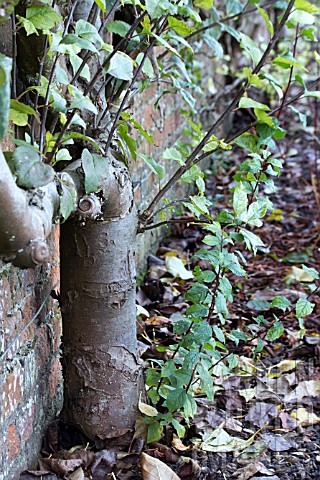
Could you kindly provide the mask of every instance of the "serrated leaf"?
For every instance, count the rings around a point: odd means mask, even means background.
[[[187,23],[169,15],[168,20],[168,24],[169,28],[171,28],[179,35],[184,36],[182,37],[187,36],[196,30],[193,28],[189,27]]]
[[[89,41],[93,43],[98,43],[102,45],[103,41],[99,34],[97,30],[93,25],[86,21],[82,19],[80,19],[76,22],[75,33],[75,34],[84,39]]]
[[[283,311],[284,311],[291,306],[291,303],[286,297],[282,296],[275,296],[272,301],[270,306],[273,307],[280,309]]]
[[[62,17],[55,11],[53,7],[49,7],[41,5],[34,5],[27,8],[26,13],[26,19],[32,23],[36,29],[45,30],[49,30],[55,27],[58,23],[62,21]]]
[[[155,173],[159,178],[160,181],[165,175],[165,168],[161,165],[160,165],[151,157],[140,153],[137,154],[141,157],[151,170],[154,174]]]
[[[247,211],[248,201],[248,199],[246,189],[243,183],[244,182],[239,182],[236,186],[234,191],[233,198],[233,208],[234,210],[236,215],[239,216],[243,213]]]
[[[75,34],[68,34],[61,40],[59,45],[75,45],[81,49],[86,50],[93,51],[91,52],[97,53],[97,49],[93,44],[93,43],[86,39],[82,38]]]
[[[296,306],[296,315],[298,318],[302,318],[312,313],[312,312],[314,308],[315,304],[310,302],[310,301],[305,298],[301,298],[297,301]]]
[[[178,410],[184,407],[186,402],[187,397],[187,393],[185,389],[183,388],[177,388],[171,391],[170,391],[165,402],[166,406],[170,412],[173,412]]]
[[[216,325],[214,325],[213,328],[214,333],[217,339],[223,344],[225,344],[225,337],[223,332],[221,328]]]
[[[85,177],[85,190],[87,194],[97,192],[102,189],[105,184],[108,173],[108,162],[106,158],[90,153],[88,149],[84,149],[81,156]]]
[[[268,340],[273,341],[279,338],[280,338],[284,331],[284,327],[282,323],[280,322],[275,322],[273,326],[268,330],[266,337]]]
[[[82,92],[75,87],[71,85],[69,85],[68,89],[72,96],[72,100],[69,108],[72,109],[77,109],[81,110],[84,109],[89,111],[96,115],[98,113],[97,109],[90,99],[82,94]]]
[[[148,13],[152,19],[160,17],[160,16],[170,12],[175,13],[177,8],[173,8],[174,6],[170,4],[171,3],[167,0],[145,0],[145,5]]]

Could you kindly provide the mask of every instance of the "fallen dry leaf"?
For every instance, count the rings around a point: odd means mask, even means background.
[[[144,453],[142,453],[140,462],[141,466],[142,480],[180,480],[173,470],[171,469],[164,463],[159,460]]]
[[[151,417],[155,417],[159,414],[158,413],[157,409],[141,401],[141,397],[139,400],[138,407],[141,413],[145,414],[147,416]]]
[[[51,458],[45,458],[39,460],[39,468],[43,470],[51,470],[52,472],[62,476],[65,476],[71,473],[75,470],[82,465],[82,459],[76,459],[66,460]]]
[[[309,412],[305,409],[301,407],[291,413],[290,416],[297,421],[297,423],[301,426],[312,426],[312,425],[320,423],[320,417],[311,412]]]
[[[252,463],[236,471],[232,476],[234,476],[239,480],[247,480],[257,473],[259,473],[267,475],[273,475],[274,471],[274,470],[267,469],[261,462],[255,462],[257,463]]]
[[[173,434],[172,446],[177,450],[182,452],[190,450],[191,447],[189,446],[185,446],[181,440],[177,435]]]
[[[71,474],[68,478],[68,480],[84,480],[85,478],[84,473],[81,467],[80,467]]]
[[[320,381],[310,380],[308,381],[303,381],[298,384],[298,385],[292,392],[285,396],[284,401],[287,402],[293,402],[299,401],[304,397],[318,397],[320,394]]]

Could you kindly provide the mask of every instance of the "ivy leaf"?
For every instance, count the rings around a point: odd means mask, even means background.
[[[62,181],[60,185],[62,190],[60,196],[60,213],[64,220],[66,220],[76,208],[77,196],[76,188],[72,185],[67,184]]]
[[[97,192],[102,189],[105,184],[108,173],[108,163],[106,158],[90,153],[88,149],[84,149],[81,156],[85,177],[85,188],[86,194]]]
[[[73,98],[69,108],[72,109],[77,109],[81,110],[84,109],[89,111],[96,115],[97,115],[98,112],[96,107],[95,106],[89,98],[84,96],[82,92],[75,87],[69,84],[68,89]]]
[[[235,212],[236,215],[239,216],[243,213],[247,211],[248,201],[246,189],[243,183],[244,182],[239,182],[236,186],[234,191],[233,198],[233,208]]]
[[[305,298],[301,298],[297,301],[296,306],[296,316],[299,318],[301,318],[306,316],[312,313],[313,310],[315,305],[316,304],[312,303]]]
[[[10,99],[10,85],[11,77],[12,59],[0,53],[0,140],[3,139],[7,131],[8,123],[9,119]]]
[[[69,152],[66,148],[62,148],[57,152],[55,156],[55,160],[56,162],[61,161],[68,161],[72,160],[72,157]]]
[[[17,177],[17,184],[22,187],[27,188],[34,188],[43,186],[54,180],[54,171],[52,167],[41,162],[38,150],[31,146],[20,146],[15,149],[12,157],[15,170]]]
[[[280,322],[275,322],[273,326],[271,327],[266,336],[267,339],[271,341],[273,341],[279,338],[280,338],[284,331],[284,327],[282,323]]]
[[[129,81],[133,78],[133,63],[132,59],[124,54],[116,53],[111,59],[108,67],[106,72],[116,78]]]
[[[186,402],[187,394],[186,390],[183,388],[178,388],[169,392],[165,403],[167,408],[172,412],[179,410],[179,409],[184,407]]]
[[[157,163],[156,162],[152,157],[140,153],[137,154],[141,157],[151,170],[154,174],[155,173],[159,178],[160,181],[165,175],[165,168]]]

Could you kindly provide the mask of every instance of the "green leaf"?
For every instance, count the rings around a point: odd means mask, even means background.
[[[291,303],[286,297],[282,296],[275,296],[272,301],[270,305],[272,307],[274,307],[282,310],[283,311],[284,311],[291,306]]]
[[[152,63],[149,57],[146,57],[144,61],[144,63],[142,67],[142,71],[147,77],[151,79],[155,77],[155,74],[153,68]],[[139,53],[136,59],[137,64],[140,65],[141,62],[145,56],[143,52]]]
[[[148,33],[156,38],[160,44],[161,44],[166,48],[172,53],[180,58],[182,58],[181,57],[178,51],[173,47],[164,39],[160,36],[151,31],[148,32]]]
[[[223,344],[225,344],[225,337],[223,332],[221,328],[216,325],[214,325],[213,328],[214,333],[217,339]]]
[[[243,183],[244,182],[239,182],[236,186],[234,191],[233,198],[233,208],[234,210],[236,215],[239,216],[243,213],[247,211],[248,201],[248,199],[246,189]]]
[[[306,0],[296,0],[294,4],[294,8],[300,10],[304,11],[308,13],[316,13],[320,11],[320,8]]]
[[[68,161],[72,160],[72,157],[69,152],[66,148],[62,148],[57,152],[55,156],[55,160],[56,162],[61,161]]]
[[[242,97],[239,103],[239,108],[256,108],[267,111],[270,110],[268,106],[252,99],[247,97]]]
[[[31,146],[18,146],[13,153],[13,164],[16,172],[18,185],[25,188],[34,188],[43,186],[54,180],[54,171],[52,167],[41,162],[38,150]]]
[[[294,59],[293,58],[283,57],[277,57],[271,62],[285,69],[287,69],[291,67],[295,67],[300,68],[305,71],[307,72],[308,70],[302,65]]]
[[[98,43],[102,45],[103,41],[97,30],[93,25],[86,21],[82,19],[81,19],[76,22],[75,33],[77,35],[83,39],[87,40],[93,43]]]
[[[74,34],[68,34],[61,40],[59,45],[75,45],[81,49],[92,51],[92,52],[97,53],[97,50],[93,43],[89,41]]]
[[[78,70],[82,64],[82,60],[79,56],[74,54],[69,54],[69,59],[73,69],[73,73],[75,74]],[[91,78],[89,66],[86,64],[83,68],[79,76],[85,79],[89,82]],[[68,83],[69,85],[69,80]]]
[[[282,323],[280,322],[275,322],[273,326],[268,330],[266,337],[268,340],[273,341],[281,337],[284,331],[284,327]]]
[[[173,412],[179,410],[179,409],[184,407],[186,402],[187,394],[186,390],[183,388],[177,388],[177,389],[170,391],[168,395],[165,403],[170,412]]]
[[[299,318],[301,318],[306,316],[312,313],[313,310],[315,305],[316,304],[312,303],[305,298],[301,298],[297,301],[296,306],[296,316]]]
[[[152,19],[157,18],[167,13],[176,13],[176,7],[171,4],[168,0],[145,0],[145,5],[148,13]]]
[[[94,0],[97,6],[101,9],[102,13],[105,13],[106,11],[106,4],[105,0]]]
[[[248,249],[253,251],[255,255],[257,251],[257,247],[265,246],[264,245],[262,241],[257,235],[250,231],[242,228],[239,230],[242,235],[244,238],[246,245]]]
[[[3,139],[7,131],[8,123],[9,119],[10,99],[10,87],[11,77],[12,59],[0,53],[0,70],[1,76],[0,99],[0,140]]]
[[[245,149],[252,153],[259,153],[260,149],[259,140],[257,136],[247,132],[237,137],[234,141],[234,143],[240,147]]]
[[[69,91],[72,96],[73,97],[69,108],[72,109],[76,109],[80,110],[80,111],[84,109],[89,111],[96,115],[97,115],[98,111],[94,104],[92,102],[89,98],[84,96],[82,92],[75,87],[69,84],[68,89]]]
[[[257,5],[257,8],[264,20],[267,26],[268,30],[271,36],[274,32],[273,24],[271,22],[267,12],[262,8]]]
[[[109,22],[106,27],[107,30],[124,38],[130,29],[131,27],[132,26],[127,23],[123,21],[119,20],[114,20],[116,21]]]
[[[62,191],[60,195],[60,213],[64,220],[66,220],[73,212],[76,208],[77,202],[77,193],[76,189],[73,185],[69,185],[63,182],[60,183],[60,184]]]
[[[179,35],[184,36],[182,37],[187,36],[191,34],[192,32],[196,31],[196,29],[189,27],[187,23],[169,15],[168,20],[168,24],[169,28],[171,28]]]
[[[62,17],[54,9],[54,8],[41,5],[35,5],[27,8],[26,13],[26,19],[33,24],[33,26],[37,29],[43,30],[47,31],[53,29],[58,23],[62,21]]]
[[[291,26],[290,27],[298,25],[311,25],[315,23],[315,19],[314,15],[303,10],[293,10],[288,19],[287,26]]]
[[[37,30],[34,26],[32,22],[23,17],[19,15],[16,15],[16,16],[20,23],[22,25],[26,32],[27,36],[34,34],[38,35],[38,31]]]
[[[155,173],[159,178],[160,181],[165,175],[165,168],[157,163],[156,162],[152,157],[140,153],[137,154],[141,157],[151,170],[154,174]]]
[[[122,123],[123,124],[118,125],[118,131],[119,135],[123,140],[126,144],[133,159],[136,160],[137,152],[137,146],[136,142],[128,133],[128,127],[127,125]]]
[[[184,426],[175,419],[172,419],[172,422],[171,422],[177,433],[179,437],[179,438],[183,438],[185,436],[186,430]]]
[[[116,78],[129,81],[133,78],[133,62],[131,58],[124,54],[116,53],[111,59],[108,67],[106,72]]]
[[[262,53],[258,45],[247,35],[243,33],[240,34],[241,40],[240,46],[249,54],[252,60],[254,65],[256,65],[259,63],[261,56],[262,58]]]
[[[108,162],[106,158],[90,153],[88,149],[84,149],[81,156],[85,177],[85,190],[87,194],[97,192],[101,190],[105,184],[108,173]]]
[[[194,0],[193,3],[195,7],[202,8],[208,10],[212,8],[214,0]]]
[[[302,265],[302,268],[307,274],[315,279],[319,279],[319,273],[314,268],[310,268],[304,265]]]
[[[163,431],[163,426],[158,422],[154,422],[148,425],[147,438],[147,443],[149,443],[157,441],[160,439]]]

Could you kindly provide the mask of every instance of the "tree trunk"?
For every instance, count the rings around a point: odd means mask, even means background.
[[[137,406],[139,395],[143,388],[142,373],[137,358],[135,291],[136,282],[134,258],[137,216],[133,201],[131,181],[123,164],[112,160],[110,164],[108,184],[105,190],[105,200],[102,208],[103,214],[101,221],[87,220],[85,223],[74,219],[67,222],[61,227],[61,293],[63,324],[65,399],[64,418],[76,425],[90,438],[112,439],[113,444],[129,444],[137,415]]]

